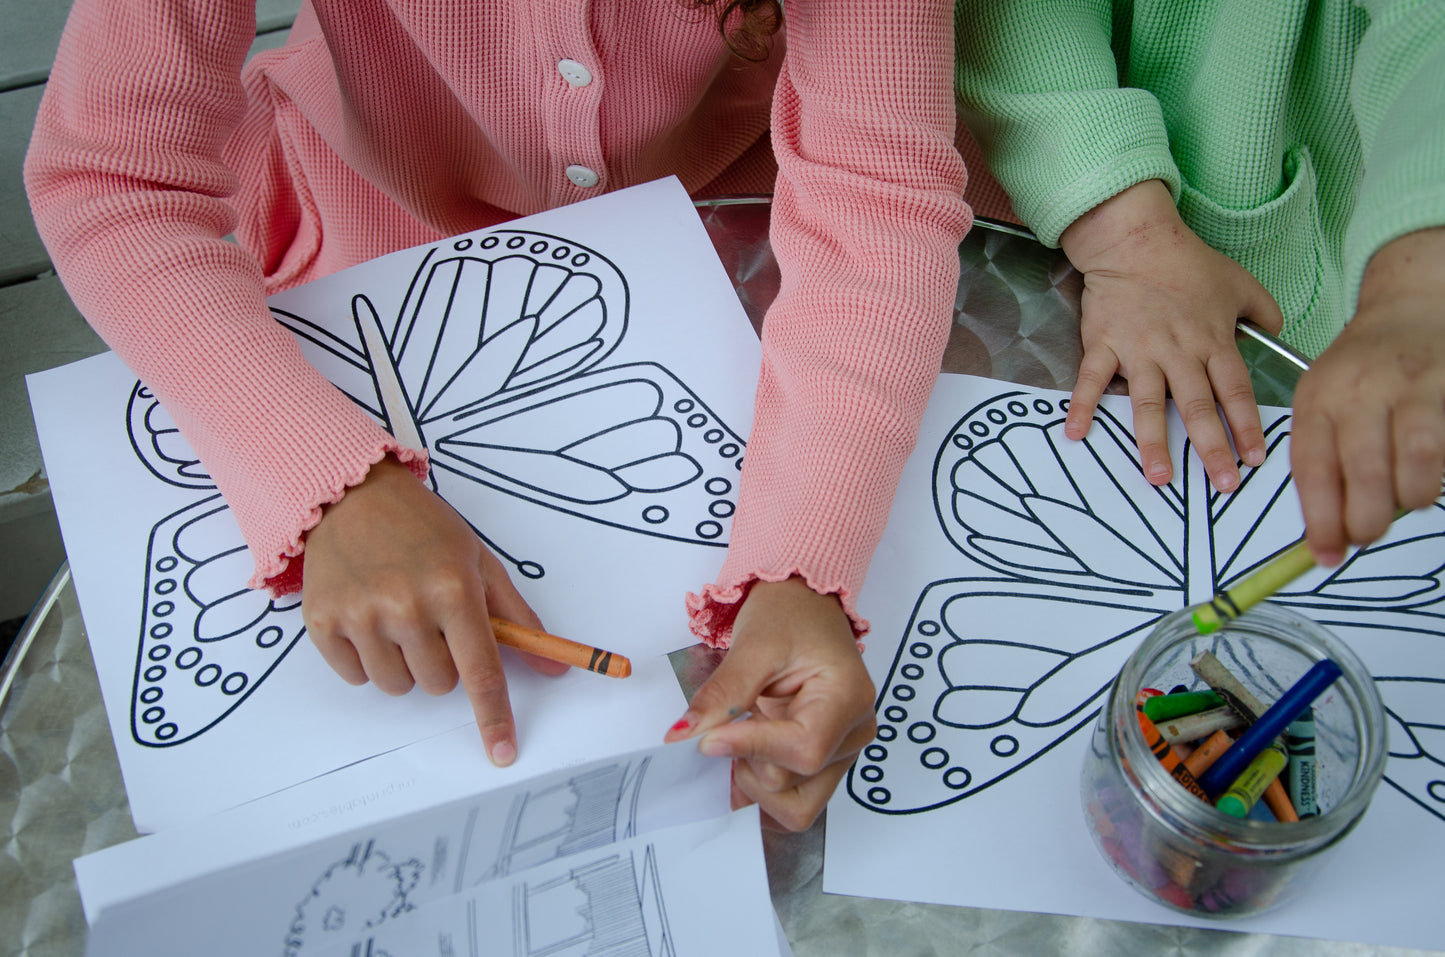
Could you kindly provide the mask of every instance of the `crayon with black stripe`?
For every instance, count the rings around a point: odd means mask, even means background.
[[[1289,760],[1286,776],[1290,800],[1300,817],[1319,816],[1316,791],[1316,747],[1313,711],[1311,707],[1305,709],[1287,727],[1283,737]]]
[[[625,656],[533,629],[493,616],[489,619],[497,642],[528,653],[611,677],[624,678],[631,675],[631,661]]]
[[[1178,754],[1140,707],[1136,707],[1136,714],[1146,745],[1167,772],[1184,787],[1202,800],[1208,800],[1207,794],[1201,787],[1187,768]]]

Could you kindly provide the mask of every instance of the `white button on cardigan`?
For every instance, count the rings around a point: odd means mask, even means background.
[[[567,167],[565,172],[570,181],[578,187],[588,188],[596,186],[600,179],[599,174],[594,170],[588,167],[574,164]]]
[[[563,78],[574,87],[584,87],[591,83],[593,78],[591,72],[580,62],[570,59],[561,59],[557,65],[557,69]]]

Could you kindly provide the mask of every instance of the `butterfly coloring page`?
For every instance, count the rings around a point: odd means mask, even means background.
[[[420,262],[397,315],[384,322],[365,294],[353,297],[351,326],[339,331],[278,307],[274,316],[298,335],[307,358],[409,447],[430,451],[432,487],[450,501],[463,501],[469,483],[614,528],[712,547],[726,546],[726,523],[734,509],[744,441],[677,377],[655,362],[598,367],[620,342],[627,328],[627,283],[615,266],[599,254],[555,236],[501,228],[478,239],[465,237],[419,251]],[[240,706],[303,635],[296,595],[274,600],[245,588],[236,571],[248,556],[238,536],[217,552],[218,538],[194,533],[224,512],[225,504],[213,493],[159,520],[149,539],[147,584],[131,711],[131,733],[138,744],[164,748],[190,741]],[[158,402],[137,382],[130,399],[127,420],[132,445],[158,479],[183,487],[215,489]],[[546,562],[499,542],[478,523],[476,531],[521,577],[544,579]]]
[[[272,316],[294,334],[305,358],[404,445],[429,452],[431,487],[473,525],[550,630],[633,658],[634,674],[626,683],[573,673],[549,682],[504,654],[522,753],[552,764],[655,742],[686,706],[664,655],[695,640],[687,630],[683,596],[709,582],[723,562],[736,496],[761,348],[691,203],[676,181],[661,181],[489,229],[398,252],[271,297]],[[133,811],[152,826],[223,807],[470,721],[465,695],[384,697],[372,687],[350,688],[329,670],[306,638],[299,594],[278,598],[246,587],[254,561],[209,475],[151,392],[109,354],[39,376],[31,384],[47,462]]]
[[[865,748],[830,807],[827,890],[982,906],[1026,906],[997,887],[1030,885],[1027,908],[1112,916],[1065,880],[1052,904],[1039,904],[1040,874],[1028,862],[993,859],[978,843],[984,822],[1015,837],[1031,831],[1097,857],[1082,837],[1077,795],[1082,746],[1125,659],[1162,618],[1239,581],[1298,539],[1304,529],[1289,472],[1289,412],[1262,409],[1269,455],[1231,495],[1211,488],[1176,419],[1171,430],[1176,471],[1172,483],[1156,488],[1142,478],[1127,405],[1108,397],[1084,441],[1063,436],[1068,395],[959,376],[942,380],[860,605],[873,622],[867,659],[878,687],[876,739]],[[1349,643],[1371,669],[1387,712],[1390,756],[1377,804],[1389,804],[1409,833],[1445,845],[1445,504],[1400,518],[1381,542],[1351,554],[1339,568],[1311,570],[1272,599],[1319,622]],[[921,892],[903,861],[966,855],[995,888],[963,892],[957,879]],[[1162,911],[1139,918],[1130,909],[1132,891],[1119,882],[1125,919],[1173,920]],[[1197,639],[1198,651],[1219,649],[1217,637]],[[1021,806],[1035,809],[1035,819],[1011,819]],[[1233,656],[1231,667],[1253,667],[1243,656]]]

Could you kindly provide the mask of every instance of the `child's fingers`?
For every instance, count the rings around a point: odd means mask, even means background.
[[[366,671],[356,650],[350,641],[341,636],[333,627],[316,625],[307,620],[307,632],[324,661],[347,683],[358,686],[367,683]]]
[[[695,692],[682,719],[671,728],[663,740],[668,743],[708,732],[726,725],[749,712],[764,688],[773,681],[775,672],[772,663],[730,651],[707,680]]]
[[[1267,452],[1259,413],[1247,367],[1237,352],[1216,357],[1209,362],[1208,371],[1214,394],[1222,410],[1240,460],[1250,467],[1262,466]]]
[[[1334,423],[1324,415],[1301,415],[1297,412],[1293,421],[1291,441],[1291,466],[1296,487],[1299,494],[1309,547],[1317,562],[1326,567],[1337,565],[1343,558],[1345,543],[1343,512],[1342,482],[1334,436]]]
[[[1097,347],[1086,352],[1081,361],[1080,369],[1070,400],[1070,404],[1065,423],[1065,435],[1071,439],[1081,439],[1089,432],[1098,403],[1119,368],[1119,360],[1116,354],[1106,347]]]
[[[1344,524],[1347,544],[1364,544],[1375,540],[1387,530],[1395,512],[1394,482],[1392,473],[1393,457],[1387,409],[1355,408],[1337,420],[1336,439],[1342,475]]]
[[[388,695],[397,696],[407,693],[416,683],[407,665],[402,650],[395,642],[369,629],[362,633],[349,637],[372,684]]]
[[[538,616],[514,586],[501,563],[484,545],[480,563],[487,594],[486,600],[489,613],[505,620],[540,631],[546,630]],[[532,669],[544,675],[557,676],[569,671],[569,666],[563,663],[520,651],[518,656]]]
[[[798,779],[815,776],[841,757],[852,758],[874,735],[871,706],[864,712],[846,695],[829,691],[810,692],[805,689],[783,717],[766,718],[756,714],[746,721],[727,724],[704,734],[698,745],[703,754],[746,761],[756,765],[774,765],[780,770],[770,779],[779,789]]]
[[[1135,437],[1139,451],[1142,471],[1148,481],[1156,485],[1165,485],[1173,478],[1167,431],[1165,380],[1161,369],[1151,365],[1143,369],[1135,371],[1129,376],[1129,393],[1132,411]]]
[[[1240,310],[1240,317],[1248,319],[1272,335],[1280,335],[1283,325],[1282,311],[1273,296],[1250,274],[1243,270],[1239,270],[1250,283],[1245,292],[1246,300],[1244,308]]]
[[[1413,402],[1396,409],[1392,417],[1394,462],[1395,500],[1401,508],[1412,510],[1428,506],[1441,495],[1441,479],[1445,472],[1445,404]]]
[[[806,830],[814,823],[852,763],[852,756],[833,763],[818,774],[781,789],[770,788],[759,781],[749,763],[734,762],[733,787],[733,808],[756,802],[764,816],[764,825],[774,829],[797,832]],[[738,799],[739,793],[746,799],[741,803]]]
[[[1233,448],[1221,420],[1214,388],[1203,366],[1191,358],[1169,371],[1169,386],[1176,406],[1195,451],[1201,460],[1213,486],[1221,492],[1230,492],[1239,486],[1240,476]]]
[[[746,763],[759,788],[772,792],[780,792],[795,788],[840,761],[851,762],[876,735],[876,723],[872,720],[856,723],[834,743],[807,743],[809,732],[805,726],[788,727],[789,721],[766,721],[755,716],[748,721],[740,723],[737,730],[753,733],[750,738],[733,737],[727,748],[736,760]],[[719,737],[732,730],[728,728],[713,733]]]
[[[756,712],[749,720],[730,723],[704,734],[698,745],[703,754],[734,759],[734,786],[751,800],[757,802],[768,817],[786,830],[803,830],[810,826],[859,752],[877,733],[868,688],[857,691],[832,686],[815,690],[804,687],[789,705],[782,716],[770,719]]]
[[[458,683],[458,675],[447,644],[440,632],[432,631],[428,636],[415,638],[400,647],[407,667],[417,686],[428,695],[441,695],[450,692]]]
[[[483,606],[480,614],[473,613],[461,615],[447,626],[445,634],[462,685],[470,701],[486,752],[493,764],[500,767],[511,765],[517,754],[515,727],[502,662]]]

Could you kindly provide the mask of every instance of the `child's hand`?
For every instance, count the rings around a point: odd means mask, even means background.
[[[1166,424],[1166,394],[1171,394],[1214,487],[1231,492],[1241,480],[1229,434],[1242,461],[1251,466],[1262,464],[1266,448],[1248,371],[1234,342],[1236,320],[1244,316],[1273,334],[1281,331],[1282,317],[1274,298],[1244,268],[1204,243],[1181,220],[1165,184],[1152,179],[1129,188],[1077,219],[1060,239],[1071,262],[1084,274],[1081,327],[1084,352],[1066,423],[1066,435],[1077,440],[1087,434],[1100,397],[1116,372],[1127,379],[1143,473],[1152,484],[1163,485],[1172,479]]]
[[[1312,553],[1323,566],[1339,564],[1348,545],[1366,545],[1384,534],[1397,510],[1427,507],[1440,495],[1445,466],[1445,313],[1445,227],[1408,234],[1386,245],[1374,255],[1364,275],[1356,316],[1300,380],[1295,392],[1291,460]]]
[[[501,659],[489,622],[489,613],[541,630],[541,623],[511,583],[501,563],[486,548],[466,521],[411,473],[409,468],[388,457],[372,467],[365,480],[324,511],[324,518],[308,533],[303,574],[303,618],[321,655],[342,678],[353,684],[373,683],[386,694],[401,695],[417,684],[428,694],[446,694],[460,681],[471,702],[487,753],[495,765],[508,766],[516,757],[516,736]],[[561,674],[568,666],[524,654],[534,669],[547,674]]]
[[[875,736],[874,687],[862,662],[849,621],[836,597],[819,595],[796,577],[780,583],[754,583],[735,621],[730,649],[713,675],[694,695],[689,710],[665,738],[669,742],[700,735],[699,748],[705,755],[733,758],[733,807],[757,802],[770,824],[790,830],[805,830],[814,822],[859,751]],[[751,711],[748,721],[733,720]]]

